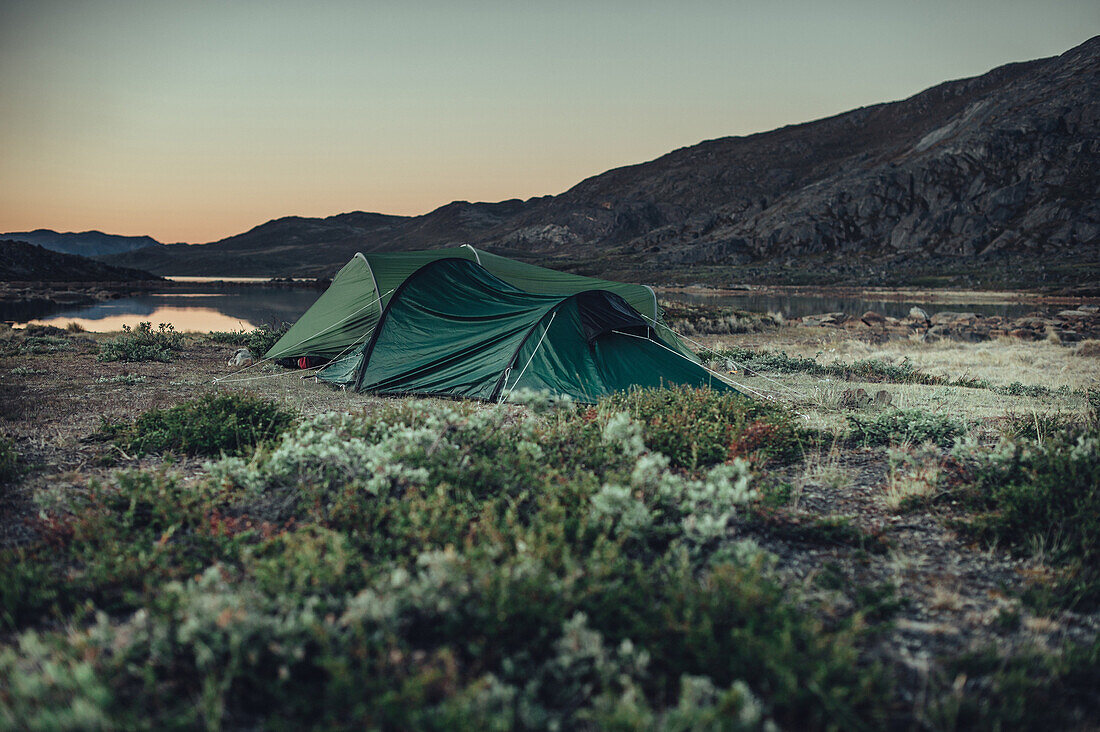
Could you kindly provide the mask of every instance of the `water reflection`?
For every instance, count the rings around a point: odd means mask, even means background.
[[[104,332],[121,330],[122,325],[136,326],[138,322],[171,323],[178,331],[198,331],[251,329],[262,324],[277,324],[296,321],[321,293],[316,289],[251,286],[247,287],[226,287],[213,291],[193,291],[187,290],[152,293],[81,306],[47,305],[32,314],[19,306],[9,309],[0,306],[0,319],[13,321],[18,324],[35,323],[62,327],[74,321],[89,331]]]

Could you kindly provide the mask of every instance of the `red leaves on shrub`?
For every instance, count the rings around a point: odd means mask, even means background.
[[[249,531],[258,530],[262,538],[266,540],[293,529],[295,525],[295,519],[290,518],[282,527],[267,521],[256,523],[249,515],[235,516],[225,516],[219,510],[215,509],[206,513],[204,517],[205,525],[203,526],[204,532],[213,537],[229,537]]]
[[[747,425],[740,433],[735,435],[729,445],[728,460],[732,460],[739,457],[750,459],[761,457],[758,453],[775,444],[780,438],[780,432],[775,424],[758,420]]]

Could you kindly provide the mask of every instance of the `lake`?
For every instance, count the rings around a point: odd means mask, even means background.
[[[170,323],[179,331],[228,331],[254,328],[262,324],[277,324],[296,321],[322,293],[318,289],[261,284],[266,278],[222,278],[214,285],[211,278],[181,278],[173,278],[179,284],[171,289],[82,306],[55,305],[30,309],[17,303],[0,307],[0,319],[22,325],[27,323],[46,324],[62,327],[73,321],[93,332],[118,331],[124,324],[134,328],[139,322]],[[678,291],[658,293],[660,301],[681,301],[756,312],[781,312],[789,318],[828,312],[843,312],[857,316],[869,310],[896,317],[905,317],[913,305],[922,306],[930,315],[943,310],[970,311],[986,314],[1018,317],[1042,308],[1033,304],[985,302],[958,302],[896,301],[827,295],[744,292],[716,294]]]
[[[47,324],[62,327],[73,321],[93,332],[119,331],[124,324],[133,327],[142,321],[171,324],[179,331],[219,331],[250,330],[262,324],[277,324],[296,321],[313,303],[321,293],[318,289],[256,285],[228,284],[214,288],[199,281],[192,287],[178,287],[162,292],[154,292],[81,306],[52,306],[47,313],[19,313],[16,305],[7,312],[0,306],[0,320],[10,320],[20,325],[28,323]]]

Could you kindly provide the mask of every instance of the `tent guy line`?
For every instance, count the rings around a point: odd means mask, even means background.
[[[295,345],[299,346],[313,339],[334,328],[359,313],[375,304],[371,302],[333,324],[326,329],[301,340]],[[256,362],[233,374],[233,376],[238,376],[251,369],[262,364],[275,360],[276,357],[266,357],[261,360]],[[321,369],[340,359],[349,350],[363,340],[351,344],[342,351],[328,363],[316,368]],[[230,380],[229,377],[214,377],[213,383],[235,383],[241,380]],[[364,335],[364,339],[370,336],[373,328]],[[387,296],[393,292],[392,288],[391,290],[381,297]]]
[[[503,402],[514,390],[516,385],[522,378],[526,370],[541,346],[558,312],[554,311],[551,315],[550,322],[547,323],[536,347],[520,372],[512,386],[505,395],[503,388],[500,400]],[[505,371],[504,382],[507,385],[508,372],[512,370],[510,367]]]
[[[335,363],[340,362],[347,353],[354,347],[363,343],[373,333],[373,328],[359,340],[350,344],[339,354],[330,361],[317,366],[295,371],[291,370],[279,373],[236,379],[225,377],[215,378],[213,383],[240,383],[283,376],[297,375],[301,372],[310,372],[300,377],[304,379],[311,375],[315,376],[320,371]],[[253,364],[235,373],[234,376],[241,374],[258,364]],[[262,363],[274,360],[268,358],[258,363]]]
[[[766,400],[775,401],[775,397],[739,383],[701,364],[702,368],[723,382],[755,394]],[[649,341],[654,342],[649,339],[633,334],[617,331],[611,331],[617,334]],[[681,358],[685,357],[660,343],[655,343]]]
[[[726,360],[741,368],[748,373],[754,374],[783,388],[804,399],[810,399],[808,395],[768,376],[760,372],[750,368],[727,356],[725,356],[694,339],[680,332],[673,329],[669,326],[669,329],[679,337],[720,359]],[[642,317],[655,323],[655,321],[642,314]]]

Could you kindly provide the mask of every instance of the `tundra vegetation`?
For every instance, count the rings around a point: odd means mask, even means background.
[[[345,394],[259,365],[247,373],[272,378],[215,384],[229,346],[272,338],[270,333],[185,336],[149,326],[120,336],[3,334],[0,464],[0,729],[455,729],[924,729],[1087,728],[1100,714],[1100,556],[1100,396],[1088,387],[1093,365],[1063,345],[1031,344],[1066,365],[1057,383],[1013,384],[996,372],[969,375],[875,352],[846,360],[821,355],[838,345],[806,342],[801,330],[774,323],[770,347],[712,337],[715,368],[732,367],[753,398],[687,389],[638,391],[585,406],[526,392],[501,405]],[[96,361],[127,338],[180,360]],[[843,399],[845,390],[887,390],[890,401]],[[48,352],[24,341],[45,336],[68,345]]]

